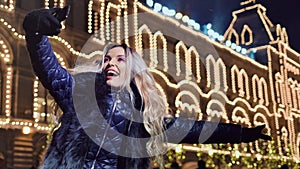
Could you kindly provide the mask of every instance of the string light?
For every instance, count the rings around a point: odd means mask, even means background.
[[[147,25],[143,24],[138,30],[138,45],[137,52],[143,57],[149,57],[150,59],[149,67],[152,68],[153,68],[156,63],[156,61],[153,56],[153,36],[150,29],[149,29]],[[145,33],[148,37],[149,41],[149,47],[143,46],[143,36],[145,36]],[[145,56],[145,54],[143,48],[147,49],[149,52],[149,56]]]
[[[154,64],[154,68],[157,68],[158,62],[158,57],[162,57],[159,55],[157,54],[159,54],[159,50],[161,49],[158,48],[159,40],[163,41],[162,42],[162,46],[163,44],[162,48],[163,54],[162,53],[163,60],[163,64],[164,68],[163,69],[166,73],[168,69],[168,65],[167,48],[167,41],[166,39],[160,31],[159,31],[155,33],[153,37],[153,43],[154,47],[153,45],[154,52],[153,56]]]
[[[12,12],[13,11],[15,7],[14,4],[15,4],[14,0],[3,0],[5,1],[1,1],[0,4],[0,8],[1,8],[8,11],[8,12]]]
[[[200,105],[198,100],[196,96],[189,91],[180,91],[176,97],[175,100],[175,106],[178,108],[180,107],[180,109],[181,110],[177,109],[176,116],[178,117],[180,116],[180,110],[185,111],[185,112],[189,112],[193,114],[199,114],[201,120],[202,118],[202,114],[200,109]],[[182,102],[181,99],[185,96],[190,97],[193,101],[193,103],[189,104],[190,103]]]
[[[93,0],[90,0],[88,4],[88,33],[92,33],[93,32],[92,27],[92,14]]]

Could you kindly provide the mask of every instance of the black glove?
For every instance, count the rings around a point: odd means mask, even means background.
[[[65,6],[67,7],[61,8],[42,9],[34,10],[27,14],[23,22],[23,27],[27,35],[46,35],[50,36],[54,35],[58,35],[62,26],[60,22],[66,19],[68,15],[70,10],[70,6]]]
[[[260,139],[267,140],[271,140],[273,139],[269,136],[262,133],[262,131],[265,127],[265,125],[261,125],[253,128],[242,128],[242,135],[241,142],[245,142],[246,143],[254,141]]]

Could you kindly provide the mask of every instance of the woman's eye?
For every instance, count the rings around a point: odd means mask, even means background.
[[[119,56],[118,61],[126,61],[126,58],[124,57],[120,57]]]
[[[110,61],[109,60],[109,58],[108,57],[104,57],[104,62]]]

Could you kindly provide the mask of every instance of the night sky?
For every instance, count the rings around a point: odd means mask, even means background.
[[[243,1],[239,0],[154,0],[152,1],[160,3],[163,5],[176,10],[178,12],[180,12],[189,16],[196,21],[201,25],[212,23],[212,29],[223,35],[229,25],[232,19],[232,11],[239,9],[243,6],[239,4]],[[266,7],[267,11],[267,15],[271,21],[274,25],[279,24],[287,29],[289,40],[290,46],[296,51],[300,52],[300,0],[256,0],[256,4],[257,3],[261,4]],[[143,0],[144,2],[147,0]]]

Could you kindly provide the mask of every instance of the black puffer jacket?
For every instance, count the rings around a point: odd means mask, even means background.
[[[141,122],[142,117],[140,112],[141,106],[138,92],[135,93],[136,104],[132,106],[128,92],[124,91],[117,91],[106,86],[100,73],[84,73],[72,76],[63,68],[58,63],[46,36],[26,36],[27,46],[31,59],[34,70],[39,79],[48,90],[64,113],[60,119],[61,125],[54,133],[42,165],[42,169],[73,169],[90,168],[95,161],[95,169],[127,169],[145,169],[149,167],[149,161],[145,146],[148,139],[149,135]],[[220,123],[220,124],[201,121],[195,121],[176,118],[165,120],[166,128],[166,141],[174,143],[239,143],[241,140],[241,126],[237,125]],[[134,82],[132,83],[132,90],[136,92]]]

